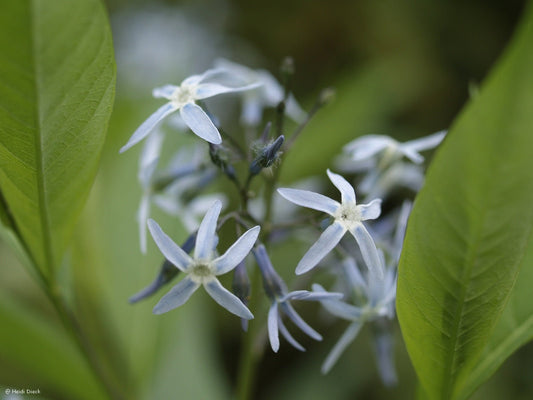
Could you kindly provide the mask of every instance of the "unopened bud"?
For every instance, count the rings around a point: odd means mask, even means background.
[[[265,168],[269,168],[276,160],[278,158],[278,154],[284,142],[284,135],[280,135],[278,138],[271,143],[263,147],[263,148],[259,153],[257,157],[253,160],[250,166],[250,174],[254,175],[258,174],[261,170]]]
[[[287,292],[286,284],[274,269],[266,251],[265,246],[261,244],[252,251],[259,267],[263,281],[263,286],[268,297],[274,299],[280,296]]]

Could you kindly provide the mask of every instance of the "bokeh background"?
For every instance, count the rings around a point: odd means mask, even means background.
[[[387,134],[403,140],[446,129],[480,84],[509,41],[524,6],[524,1],[371,0],[287,1],[252,2],[247,0],[156,1],[106,0],[114,36],[117,64],[116,101],[100,170],[62,272],[63,288],[71,287],[69,296],[109,375],[134,398],[157,399],[230,399],[234,390],[241,335],[237,318],[229,317],[205,295],[194,295],[184,308],[158,317],[150,313],[159,295],[132,307],[126,299],[152,280],[162,260],[152,242],[145,257],[139,252],[135,216],[140,194],[136,178],[139,146],[120,156],[117,151],[159,102],[151,98],[151,88],[166,83],[179,83],[185,76],[207,70],[216,58],[223,57],[254,67],[267,69],[277,76],[282,58],[292,56],[296,67],[292,91],[307,110],[324,87],[335,87],[337,98],[313,119],[284,165],[282,180],[285,184],[309,175],[322,174],[343,145],[359,135],[370,133]],[[4,387],[40,388],[43,399],[100,398],[102,391],[67,338],[53,309],[8,245],[0,241],[0,384]],[[324,342],[313,342],[299,336],[308,351],[302,354],[283,342],[277,356],[266,347],[258,374],[253,399],[409,399],[415,396],[417,383],[396,323],[395,332],[399,384],[391,389],[382,386],[374,364],[369,332],[366,328],[328,376],[321,376],[319,366],[346,325],[318,318],[316,305],[298,307],[324,337]],[[473,399],[530,399],[533,393],[533,348],[530,344],[519,351],[474,395]],[[277,250],[274,261],[283,276],[289,278],[299,256],[288,245]],[[164,223],[178,242],[185,238],[184,230],[177,220]],[[230,123],[238,116],[235,106],[222,117]],[[169,146],[179,146],[181,138],[171,138]]]

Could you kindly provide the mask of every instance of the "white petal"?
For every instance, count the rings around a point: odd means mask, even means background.
[[[202,221],[198,230],[194,255],[195,259],[210,260],[215,249],[216,243],[217,242],[216,235],[217,221],[223,204],[220,201],[216,200],[207,212]]]
[[[153,97],[158,98],[163,98],[170,99],[172,95],[178,87],[179,86],[167,84],[161,87],[154,88],[152,92]]]
[[[278,327],[278,307],[276,302],[273,302],[269,310],[268,315],[268,334],[271,347],[273,351],[277,353],[280,347]]]
[[[248,320],[254,318],[253,315],[237,296],[234,295],[224,288],[216,278],[204,284],[204,286],[209,295],[220,305],[225,308],[232,313],[240,317]]]
[[[447,132],[446,130],[443,130],[428,136],[409,141],[404,143],[399,146],[403,149],[408,148],[415,151],[421,151],[431,149],[437,146],[441,143],[445,136]]]
[[[148,227],[155,242],[160,250],[168,261],[169,261],[182,271],[186,272],[188,266],[192,264],[193,261],[189,255],[184,251],[165,234],[157,223],[153,219],[148,219]]]
[[[361,251],[362,256],[370,272],[376,274],[379,279],[383,279],[384,275],[383,270],[384,268],[378,254],[374,241],[361,222],[350,229],[351,234],[353,235],[357,242]]]
[[[323,195],[311,191],[286,188],[278,188],[278,193],[286,199],[298,205],[325,212],[333,216],[335,212],[340,206],[338,202]]]
[[[319,293],[315,292],[311,292],[306,290],[299,290],[288,293],[278,301],[283,302],[289,300],[296,300],[315,301],[319,301],[329,299],[340,299],[344,297],[343,293],[328,292],[324,291]]]
[[[344,259],[342,263],[343,270],[345,274],[348,284],[351,289],[358,288],[362,288],[366,287],[366,283],[355,261],[352,257],[347,257],[349,258]]]
[[[216,83],[205,83],[198,85],[196,90],[194,98],[199,100],[204,99],[225,93],[232,93],[244,91],[254,89],[260,86],[260,83],[255,83],[248,85],[243,86],[231,87],[223,85]]]
[[[300,106],[292,94],[288,97],[286,104],[286,114],[294,121],[298,123],[303,123],[307,115]]]
[[[142,253],[146,255],[146,249],[147,243],[146,236],[146,229],[147,221],[149,217],[150,209],[150,197],[148,194],[144,194],[141,200],[137,216],[138,219],[139,229],[140,248]]]
[[[213,144],[220,144],[222,141],[220,134],[218,130],[209,117],[199,106],[193,103],[188,103],[180,108],[180,115],[189,128],[199,137]]]
[[[250,126],[254,126],[258,125],[261,121],[262,113],[262,105],[257,96],[253,96],[250,94],[246,95],[243,103],[241,115],[241,121],[246,125]]]
[[[147,139],[144,145],[140,156],[139,163],[139,175],[146,169],[158,161],[161,151],[162,145],[164,138],[164,133],[160,130],[156,129]]]
[[[295,272],[298,275],[305,273],[313,268],[337,245],[347,230],[338,223],[333,223],[323,232],[319,238],[306,253],[297,265]]]
[[[322,341],[322,336],[307,324],[299,315],[294,309],[288,301],[283,303],[279,303],[283,311],[295,324],[297,326],[305,333],[312,338],[318,341]]]
[[[393,139],[384,135],[367,135],[356,139],[345,146],[344,151],[349,152],[353,160],[360,161],[369,158],[373,156],[390,145],[397,142]]]
[[[341,355],[348,346],[356,337],[362,325],[358,322],[352,322],[347,329],[333,348],[327,357],[321,368],[321,372],[324,374],[328,373]]]
[[[379,217],[381,213],[381,206],[382,200],[380,199],[375,199],[370,202],[371,203],[360,205],[358,206],[361,212],[361,216],[363,221],[366,220],[370,220],[375,219]]]
[[[120,149],[120,153],[124,152],[145,138],[152,130],[164,117],[173,112],[177,109],[174,105],[170,103],[166,103],[161,107],[146,120],[140,125],[130,138],[126,145]]]
[[[171,310],[184,304],[198,288],[200,285],[191,280],[190,277],[187,276],[170,290],[165,296],[163,296],[153,309],[153,314],[160,314],[165,313]]]
[[[279,329],[279,330],[286,340],[295,348],[300,351],[305,351],[305,348],[299,343],[295,340],[285,326],[283,322],[281,317],[278,317]]]
[[[218,275],[228,272],[240,263],[248,254],[256,241],[260,231],[260,227],[256,226],[247,231],[221,256],[216,259],[213,263],[215,267],[215,274]]]
[[[203,74],[194,75],[189,77],[182,81],[182,85],[189,86],[196,85],[203,81],[214,78],[218,75],[227,75],[228,73],[227,69],[221,68],[214,68],[206,70]]]
[[[336,300],[327,299],[320,302],[326,310],[330,313],[340,318],[352,321],[358,320],[361,316],[362,312],[360,307],[355,306]],[[328,293],[321,285],[317,284],[313,284],[313,288],[314,292],[318,294],[322,293]]]
[[[342,204],[351,203],[356,203],[356,197],[355,192],[352,186],[345,178],[338,174],[333,173],[328,168],[327,172],[328,176],[331,181],[337,188],[341,192],[342,198]]]
[[[424,157],[421,155],[415,150],[408,147],[402,147],[404,148],[400,148],[400,152],[409,159],[416,164],[420,164],[424,161]]]
[[[387,386],[394,386],[397,382],[397,376],[394,364],[394,340],[391,332],[385,331],[374,334],[374,342],[378,368],[383,383]]]
[[[398,218],[393,243],[393,258],[397,264],[399,261],[403,245],[407,224],[408,219],[412,208],[412,202],[406,200],[402,205]]]

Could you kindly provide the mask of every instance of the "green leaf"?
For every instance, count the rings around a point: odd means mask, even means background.
[[[424,390],[430,399],[450,399],[465,398],[518,346],[531,336],[529,319],[531,307],[513,306],[521,303],[523,285],[531,287],[531,281],[517,283],[515,293],[511,294],[521,267],[532,268],[529,252],[532,245],[533,205],[533,152],[533,10],[530,6],[525,19],[506,53],[477,98],[471,103],[457,120],[430,167],[425,186],[418,196],[409,223],[399,273],[397,308],[403,335],[412,361]],[[512,339],[513,313],[521,311],[518,323],[527,332]],[[528,279],[529,271],[524,271],[520,279]],[[504,336],[509,342],[494,343]]]
[[[97,0],[22,0],[0,2],[0,189],[22,241],[29,250],[34,261],[45,277],[50,277],[55,266],[59,265],[72,228],[86,198],[95,175],[114,96],[115,69],[110,29],[102,4]]]

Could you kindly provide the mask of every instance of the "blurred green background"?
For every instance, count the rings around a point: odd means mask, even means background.
[[[69,296],[85,329],[89,332],[109,375],[134,399],[228,399],[233,395],[241,336],[238,320],[219,308],[204,293],[193,296],[185,307],[158,317],[150,312],[160,295],[131,307],[126,299],[153,279],[162,259],[150,241],[147,256],[139,254],[135,215],[141,195],[136,178],[140,145],[119,157],[118,150],[138,126],[160,102],[151,98],[152,87],[167,83],[178,83],[189,74],[202,72],[219,56],[254,67],[267,69],[276,75],[282,58],[292,55],[296,65],[293,91],[305,109],[310,107],[321,89],[330,86],[336,88],[337,98],[314,118],[284,165],[282,180],[286,183],[308,175],[322,174],[342,145],[360,134],[377,133],[407,139],[447,128],[495,62],[511,36],[522,11],[524,1],[339,1],[170,1],[166,2],[107,0],[114,35],[117,63],[116,101],[98,178],[78,226],[62,274],[63,288],[72,287]],[[0,384],[4,387],[39,388],[44,399],[94,399],[103,397],[101,389],[63,331],[56,314],[6,241],[0,241]],[[350,399],[413,398],[416,391],[416,379],[396,325],[398,387],[384,389],[377,375],[368,330],[364,331],[327,377],[320,375],[319,366],[345,327],[343,322],[332,323],[317,317],[317,306],[303,304],[298,308],[324,336],[324,342],[314,342],[298,336],[309,351],[300,354],[283,341],[278,355],[266,348],[259,370],[253,399]],[[532,368],[533,348],[530,344],[513,356],[494,377],[475,394],[474,399],[530,399],[533,392]],[[290,277],[298,256],[287,245],[278,249],[273,260],[283,276]],[[186,235],[178,222],[167,219],[163,223],[179,243]],[[237,115],[235,111],[222,118],[231,122]],[[181,139],[177,136],[169,141],[178,147]]]

